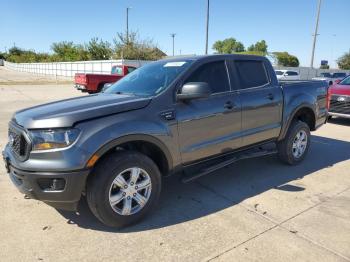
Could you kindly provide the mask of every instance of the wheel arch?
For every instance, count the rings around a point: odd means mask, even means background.
[[[286,122],[278,140],[283,140],[290,126],[294,120],[298,120],[304,122],[309,125],[310,131],[314,131],[316,128],[316,114],[312,105],[307,104],[303,104],[298,107],[294,109],[290,115],[290,116]]]
[[[119,150],[135,150],[145,154],[153,160],[161,171],[162,175],[166,175],[173,167],[173,160],[171,154],[169,150],[164,143],[155,137],[150,135],[142,134],[134,134],[128,135],[110,141],[99,148],[93,155],[99,158],[93,166],[95,166],[106,156]]]

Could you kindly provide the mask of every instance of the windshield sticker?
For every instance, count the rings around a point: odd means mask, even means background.
[[[184,65],[185,64],[187,63],[185,62],[169,62],[165,64],[164,67],[180,67]]]

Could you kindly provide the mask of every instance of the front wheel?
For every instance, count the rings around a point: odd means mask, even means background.
[[[280,159],[284,162],[290,165],[295,165],[301,162],[305,157],[309,149],[310,143],[310,131],[309,127],[306,123],[299,121],[295,121],[290,126],[285,138],[281,141],[277,143],[278,154]]]
[[[100,221],[106,225],[114,227],[123,227],[135,223],[145,217],[155,206],[159,199],[161,188],[161,175],[159,169],[153,161],[145,155],[137,152],[130,151],[126,151],[108,156],[98,164],[87,184],[87,198],[88,204],[92,212]]]

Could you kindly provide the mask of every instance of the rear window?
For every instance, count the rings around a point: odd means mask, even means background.
[[[111,72],[111,74],[120,75],[124,74],[123,73],[123,71],[122,67],[118,66],[113,66]]]
[[[342,78],[346,77],[346,74],[344,73],[333,73],[333,77],[336,78]]]
[[[235,63],[240,81],[240,88],[243,89],[262,86],[268,84],[269,80],[267,74],[263,61],[243,60],[237,61],[235,61]]]

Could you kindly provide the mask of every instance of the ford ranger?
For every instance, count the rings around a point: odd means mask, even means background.
[[[327,116],[327,91],[328,83],[319,81],[279,83],[268,59],[259,56],[233,55],[213,55],[170,59],[153,62],[137,69],[114,84],[102,93],[59,101],[33,107],[16,112],[9,124],[9,141],[2,153],[9,176],[16,187],[30,198],[41,200],[57,208],[74,210],[82,196],[86,197],[90,209],[97,218],[108,226],[121,227],[137,222],[153,210],[160,197],[163,177],[177,173],[186,182],[202,175],[211,173],[240,159],[276,153],[282,161],[290,165],[297,165],[306,157],[310,144],[310,133],[325,123]],[[258,151],[267,144],[274,145],[273,149]]]

